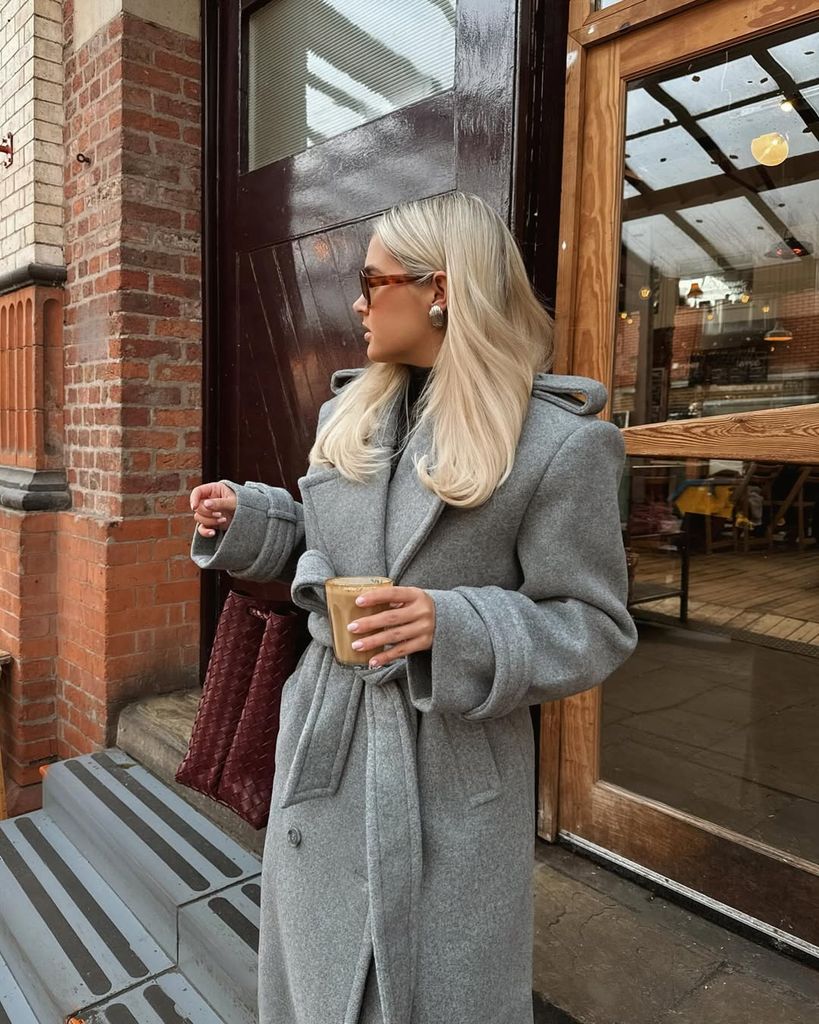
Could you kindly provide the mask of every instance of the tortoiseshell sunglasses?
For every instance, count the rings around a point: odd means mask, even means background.
[[[371,287],[395,284],[405,284],[423,280],[427,275],[411,275],[407,274],[399,275],[368,275],[365,270],[359,270],[359,276],[362,295],[367,305],[368,310],[371,306]]]

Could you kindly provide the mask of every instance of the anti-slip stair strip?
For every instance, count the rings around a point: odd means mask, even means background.
[[[92,759],[117,779],[122,786],[149,808],[217,869],[228,878],[237,878],[243,874],[242,869],[221,850],[212,843],[196,828],[169,807],[166,801],[154,793],[131,773],[105,753],[92,754]]]
[[[149,973],[149,969],[123,933],[53,846],[30,818],[15,819],[15,826],[45,864],[98,935],[104,938],[109,949],[132,979],[143,978]]]
[[[230,1020],[226,1020],[218,1015],[184,977],[177,972],[169,972],[138,988],[123,994],[108,1002],[81,1013],[79,1018],[86,1024],[235,1024]]]
[[[261,888],[259,884],[255,883],[249,883],[242,887],[242,892],[259,908],[261,904]]]
[[[72,926],[58,907],[55,901],[4,832],[0,832],[0,858],[14,876],[24,895],[41,918],[84,983],[93,994],[102,995],[111,990],[111,981],[101,969],[91,952],[78,938]]]
[[[0,823],[0,951],[33,1011],[36,1022],[62,1021],[82,1005],[108,998],[174,965],[137,919],[43,811]]]
[[[257,1024],[258,953],[260,912],[258,906],[245,891],[252,885],[239,883],[207,898],[194,901],[181,908],[179,914],[179,969],[206,998],[219,1015],[232,1024]],[[212,955],[213,947],[220,949],[218,961]]]
[[[210,887],[208,880],[187,861],[184,855],[177,850],[161,836],[132,808],[107,788],[102,780],[91,772],[86,766],[75,761],[64,762],[65,769],[87,788],[94,797],[103,805],[146,846],[172,870],[174,874],[192,890],[202,892]]]
[[[208,904],[213,913],[223,921],[254,953],[258,954],[259,942],[259,927],[249,920],[235,904],[222,896],[209,899]]]

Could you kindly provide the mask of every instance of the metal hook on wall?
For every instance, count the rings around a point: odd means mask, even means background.
[[[13,163],[13,133],[9,132],[0,139],[0,153],[5,154],[6,158],[3,160],[2,165],[5,169],[11,167]]]

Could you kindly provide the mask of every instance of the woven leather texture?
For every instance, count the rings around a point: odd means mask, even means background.
[[[267,823],[275,769],[275,752],[282,686],[295,669],[298,654],[299,618],[295,611],[231,591],[226,601],[218,623],[200,702],[186,755],[176,773],[176,781],[225,804],[258,830]]]

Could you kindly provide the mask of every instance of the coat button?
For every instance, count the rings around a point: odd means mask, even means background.
[[[300,831],[294,827],[288,828],[287,837],[288,841],[293,847],[297,847],[300,845],[302,837]]]

